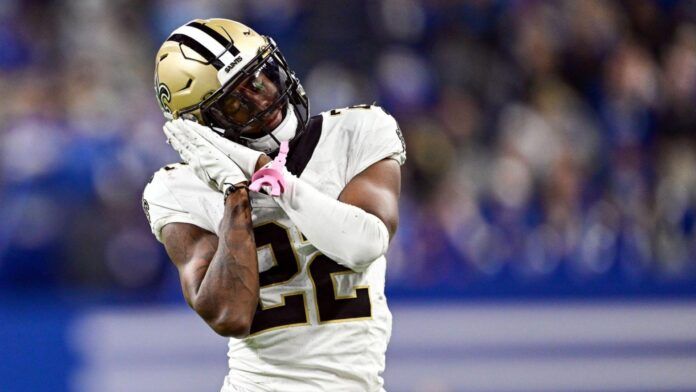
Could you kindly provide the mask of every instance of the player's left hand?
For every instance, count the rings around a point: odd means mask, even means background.
[[[228,158],[226,154],[196,132],[192,132],[190,127],[184,126],[181,119],[166,122],[163,128],[169,143],[191,167],[198,178],[213,188],[224,193],[232,185],[237,185],[247,181],[247,178],[235,162]]]
[[[208,127],[191,120],[181,119],[175,120],[178,128],[183,131],[192,135],[196,135],[214,146],[223,153],[230,159],[236,163],[245,175],[247,179],[250,179],[256,170],[259,159],[267,156],[263,153],[234,142],[218,134]],[[271,160],[261,159],[263,163]]]

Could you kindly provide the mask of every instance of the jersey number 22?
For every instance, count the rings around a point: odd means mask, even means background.
[[[356,273],[319,253],[307,263],[307,272],[313,286],[318,319],[319,323],[371,318],[371,307],[368,287],[355,287],[355,295],[339,296],[335,288],[334,275]],[[257,248],[270,247],[276,263],[269,269],[260,273],[260,288],[284,284],[300,273],[300,261],[292,246],[288,230],[272,221],[254,228],[254,232]],[[260,301],[251,327],[251,334],[278,328],[308,324],[309,320],[306,308],[305,291],[283,294],[281,304],[265,308]]]

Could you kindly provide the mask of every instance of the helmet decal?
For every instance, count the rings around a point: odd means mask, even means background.
[[[170,90],[167,85],[163,83],[159,83],[158,88],[158,101],[163,112],[167,113],[171,113],[171,109],[169,108],[168,103],[171,102],[171,94]]]
[[[234,41],[224,28],[225,27],[221,27],[226,33],[228,37],[226,38],[219,33],[213,29],[205,25],[195,21],[188,24],[188,25],[199,29],[203,31],[209,35],[229,51],[235,56],[239,55],[240,53],[239,49],[234,45]]]
[[[207,63],[212,65],[218,70],[222,68],[226,65],[235,62],[236,58],[240,53],[239,49],[235,46],[231,36],[227,38],[211,28],[196,21],[193,21],[176,29],[167,40],[177,42],[188,47],[205,59]]]
[[[166,118],[167,114],[171,115],[172,112],[169,106],[172,97],[171,92],[169,88],[166,84],[160,82],[158,72],[155,72],[155,89],[158,103]],[[162,59],[166,57],[165,55]]]

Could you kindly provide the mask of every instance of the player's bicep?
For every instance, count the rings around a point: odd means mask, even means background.
[[[387,158],[373,164],[351,179],[339,196],[340,201],[360,208],[378,217],[387,227],[392,237],[398,227],[398,202],[401,184],[400,166],[397,161]]]
[[[161,234],[163,243],[171,260],[178,270],[184,296],[188,304],[193,307],[194,301],[202,280],[217,249],[218,237],[214,234],[197,226],[185,223],[170,223],[163,226]]]

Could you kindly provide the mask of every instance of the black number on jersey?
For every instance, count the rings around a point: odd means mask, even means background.
[[[268,247],[275,264],[271,268],[259,274],[259,280],[260,288],[283,284],[291,280],[300,272],[299,261],[292,248],[289,235],[286,229],[274,223],[269,223],[254,228],[254,233],[257,250]],[[280,305],[268,307],[264,307],[260,299],[251,328],[251,334],[281,326],[300,325],[308,323],[305,304],[304,292],[282,295],[282,301]]]
[[[339,296],[336,292],[334,276],[355,272],[341,265],[319,253],[308,264],[308,273],[313,285],[319,323],[371,318],[371,306],[368,287],[355,287],[355,295]],[[274,261],[274,266],[260,274],[260,288],[287,283],[300,273],[299,259],[292,247],[290,235],[286,229],[275,223],[268,223],[254,228],[257,250],[268,246]],[[260,301],[251,327],[252,334],[273,329],[292,326],[309,324],[304,292],[283,294],[281,304],[265,308]]]
[[[327,322],[371,317],[371,307],[369,294],[369,290],[367,286],[355,287],[355,295],[343,296],[339,296],[335,290],[334,276],[341,274],[353,273],[355,272],[339,264],[322,254],[320,254],[310,261],[308,267],[311,279],[314,286],[319,320],[321,322]]]

